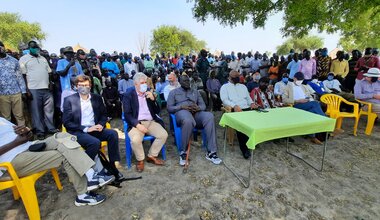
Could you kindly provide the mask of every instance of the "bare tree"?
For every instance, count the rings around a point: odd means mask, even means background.
[[[147,51],[147,36],[145,34],[139,33],[138,41],[137,43],[137,47],[139,52],[145,54]]]

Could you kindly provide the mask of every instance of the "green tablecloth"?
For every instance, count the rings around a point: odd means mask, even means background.
[[[254,149],[257,144],[270,140],[279,138],[310,134],[322,132],[330,132],[334,130],[335,126],[335,119],[333,119],[295,108],[289,107],[281,108],[270,109],[269,112],[263,113],[265,112],[250,111],[230,113],[224,113],[219,123],[223,127],[227,126],[246,134],[249,138],[247,145],[249,149]]]

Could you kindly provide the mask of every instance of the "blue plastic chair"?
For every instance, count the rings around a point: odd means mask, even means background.
[[[132,156],[132,152],[131,141],[128,134],[128,123],[125,121],[124,116],[124,111],[122,114],[123,125],[125,136],[126,154],[126,161],[128,169],[132,168],[131,167]],[[145,135],[143,139],[143,141],[150,141],[152,144],[155,139],[155,137],[150,135]],[[161,152],[163,160],[166,160],[166,149],[165,144],[164,144],[161,150]]]
[[[181,127],[178,126],[177,123],[175,114],[170,114],[171,120],[173,124],[174,130],[175,140],[178,153],[180,153],[180,147],[182,138],[181,133]],[[199,131],[203,132],[202,133],[202,146],[206,151],[207,147],[207,137],[204,129],[196,128],[194,128],[193,131],[193,135],[195,142]]]

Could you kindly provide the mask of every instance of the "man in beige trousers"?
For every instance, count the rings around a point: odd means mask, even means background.
[[[50,137],[42,141],[38,141],[34,143],[29,140],[34,136],[28,127],[22,126],[15,126],[5,119],[0,117],[0,163],[5,162],[10,162],[13,166],[18,176],[22,177],[53,168],[59,167],[63,163],[64,168],[76,191],[77,195],[75,202],[75,206],[92,205],[99,204],[105,200],[105,196],[93,193],[88,193],[88,179],[95,181],[88,177],[90,173],[93,177],[94,171],[92,168],[95,163],[87,155],[76,141],[75,137],[66,133],[57,133]],[[45,143],[46,148],[36,152],[29,151],[29,147],[34,144],[40,144]],[[0,169],[0,178],[5,173]],[[95,187],[89,190],[97,189]]]
[[[157,157],[164,143],[166,142],[168,135],[166,131],[163,127],[163,122],[158,116],[160,110],[156,101],[155,97],[151,91],[148,91],[147,82],[147,76],[142,73],[136,73],[133,79],[135,88],[130,88],[123,97],[123,101],[124,117],[129,126],[128,134],[131,140],[132,149],[137,159],[136,170],[141,173],[144,169],[144,162],[145,156],[142,142],[145,135],[146,134],[156,137],[150,149],[146,160],[156,165],[163,165],[165,162]]]
[[[6,54],[6,51],[3,43],[0,40],[0,116],[10,121],[11,119],[11,114],[13,113],[18,125],[25,125],[25,120],[23,114],[22,95],[26,93],[26,87],[25,82],[20,71],[20,65],[16,59]]]

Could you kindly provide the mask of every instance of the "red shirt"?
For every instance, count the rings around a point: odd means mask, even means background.
[[[358,60],[354,69],[356,71],[358,71],[357,79],[360,80],[364,79],[363,78],[363,74],[366,73],[367,73],[368,70],[359,69],[362,67],[372,68],[375,67],[380,68],[379,63],[379,58],[375,56],[370,56],[368,57],[362,57]]]

